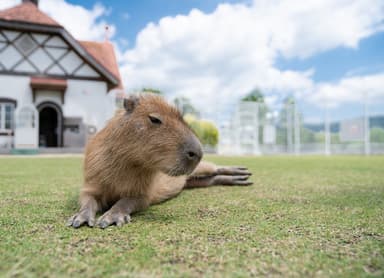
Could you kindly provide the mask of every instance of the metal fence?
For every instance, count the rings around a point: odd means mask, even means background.
[[[384,154],[384,99],[371,99],[365,95],[358,101],[342,101],[336,102],[324,101],[320,103],[314,103],[306,100],[289,97],[283,98],[279,104],[271,105],[255,102],[239,102],[229,120],[220,127],[220,140],[218,152],[222,154],[245,154],[260,155],[283,154],[322,154],[326,155],[339,154]]]

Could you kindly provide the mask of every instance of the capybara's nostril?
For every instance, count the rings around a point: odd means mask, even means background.
[[[183,145],[183,151],[182,151],[184,158],[188,164],[191,164],[191,166],[196,165],[201,159],[203,155],[201,144],[195,136],[192,136],[188,138],[187,139]]]
[[[202,153],[200,149],[195,149],[191,150],[191,149],[187,151],[186,150],[186,155],[188,160],[192,162],[192,161],[195,162],[199,161],[202,157]]]
[[[191,151],[190,150],[187,154],[189,159],[193,159],[198,156],[197,155],[197,154]]]

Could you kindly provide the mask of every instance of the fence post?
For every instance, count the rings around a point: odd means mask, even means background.
[[[368,106],[368,94],[365,90],[364,92],[364,151],[365,155],[370,155],[370,124]]]
[[[260,151],[259,132],[259,125],[260,121],[259,117],[260,115],[259,110],[260,104],[259,102],[255,102],[255,109],[254,126],[255,124],[254,132],[254,136],[255,140],[253,150],[254,154],[259,155],[260,155]]]
[[[325,128],[324,126],[325,134],[325,155],[329,156],[331,154],[330,147],[331,140],[330,139],[330,125],[329,112],[328,101],[326,101],[325,104]]]
[[[294,104],[294,129],[295,147],[295,154],[298,155],[300,154],[300,147],[301,149],[300,142],[300,125],[298,112],[297,103],[297,99]]]
[[[240,106],[239,104],[236,110],[234,123],[235,127],[234,133],[235,131],[235,148],[236,154],[240,154],[242,153],[241,142],[241,138],[242,130],[240,118]]]
[[[286,105],[287,117],[287,124],[286,122],[287,130],[287,153],[291,153],[292,151],[292,144],[293,146],[292,137],[292,131],[293,127],[292,118],[293,118],[292,111],[292,105],[291,103],[287,103]]]

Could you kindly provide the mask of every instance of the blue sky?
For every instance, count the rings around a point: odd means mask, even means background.
[[[356,49],[341,47],[336,48],[306,59],[279,59],[277,66],[282,69],[288,69],[303,70],[310,67],[314,67],[316,70],[313,77],[315,81],[336,81],[346,75],[368,74],[377,72],[384,71],[384,32],[381,32],[361,41]]]

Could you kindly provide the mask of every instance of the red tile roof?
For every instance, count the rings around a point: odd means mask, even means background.
[[[47,15],[40,11],[36,5],[30,2],[26,2],[14,7],[0,11],[0,20],[15,21],[32,23],[46,25],[50,25],[60,27],[62,26],[57,22]]]
[[[78,41],[86,50],[89,53],[101,64],[117,78],[119,82],[117,89],[123,89],[123,87],[117,61],[115,54],[113,45],[108,41],[102,42],[82,41]]]

